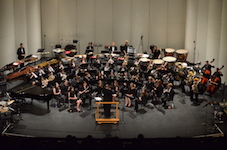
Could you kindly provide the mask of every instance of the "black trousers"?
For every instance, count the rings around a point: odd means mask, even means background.
[[[110,112],[111,106],[111,104],[105,104],[103,105],[104,109],[104,112],[105,118],[110,118],[111,114]]]

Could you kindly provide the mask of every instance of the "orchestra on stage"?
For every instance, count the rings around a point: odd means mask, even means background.
[[[208,61],[201,67],[201,63],[191,62],[187,61],[188,51],[184,49],[180,49],[176,50],[172,48],[160,49],[155,45],[151,45],[148,52],[141,53],[137,53],[134,47],[126,40],[124,45],[117,47],[114,42],[104,50],[99,54],[94,54],[94,47],[90,41],[83,54],[77,54],[76,46],[68,45],[65,49],[61,49],[61,45],[57,45],[53,51],[55,55],[54,57],[35,65],[24,65],[25,62],[32,61],[38,58],[33,55],[27,57],[22,43],[17,52],[19,61],[3,67],[0,71],[4,71],[13,68],[13,66],[19,66],[19,69],[15,69],[9,74],[5,76],[4,81],[11,81],[19,77],[23,77],[24,82],[32,86],[36,86],[51,92],[55,101],[55,107],[61,107],[65,106],[72,110],[80,112],[87,108],[92,110],[93,101],[110,101],[115,102],[123,98],[123,107],[131,108],[138,112],[138,104],[146,106],[149,102],[155,105],[159,105],[164,108],[172,108],[168,103],[174,100],[174,88],[179,87],[182,93],[189,92],[192,103],[195,106],[199,105],[198,98],[199,94],[212,94],[220,88],[222,74],[221,70],[224,66],[217,68],[213,74],[211,70],[215,67],[211,64],[216,60]],[[110,105],[106,104],[104,109],[105,117],[110,117]]]

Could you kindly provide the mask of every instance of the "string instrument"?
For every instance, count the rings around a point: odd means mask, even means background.
[[[211,75],[211,71],[208,69],[206,69],[203,73],[203,75],[201,79],[201,82],[204,86],[208,81],[209,79],[205,76],[210,76]],[[212,61],[209,62],[212,63],[216,60],[214,58]]]
[[[204,74],[211,75],[211,71],[208,69],[207,68],[204,72]],[[214,62],[215,60],[214,58],[211,62],[210,60],[210,64]]]
[[[211,94],[215,93],[214,92],[217,88],[219,84],[218,84],[221,80],[222,79],[218,76],[214,76],[210,82],[209,80],[209,85],[207,86],[206,91],[210,93]],[[224,65],[219,69],[220,70],[224,68]]]
[[[33,73],[35,70],[35,68],[31,67],[25,67],[27,68],[23,68],[14,73],[13,73],[9,75],[5,78],[6,81],[10,81],[14,79],[23,75],[26,75],[29,71],[30,69]]]

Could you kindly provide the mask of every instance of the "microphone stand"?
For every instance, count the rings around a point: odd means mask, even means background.
[[[143,51],[143,36],[141,36],[140,41],[140,42],[137,49],[138,49],[138,52],[141,45],[142,49],[142,53]],[[136,51],[135,53],[137,53]]]

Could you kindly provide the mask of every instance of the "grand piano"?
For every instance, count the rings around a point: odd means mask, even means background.
[[[33,99],[46,101],[47,103],[47,108],[49,111],[49,102],[52,98],[53,96],[52,91],[50,91],[44,88],[42,88],[38,86],[29,84],[25,82],[22,83],[7,91],[12,95],[10,96],[16,99],[31,98],[33,101]]]

